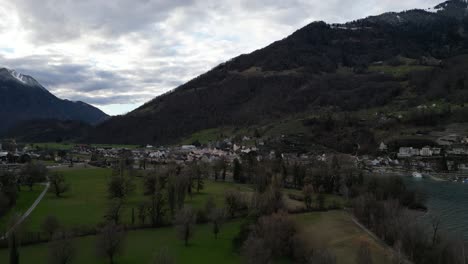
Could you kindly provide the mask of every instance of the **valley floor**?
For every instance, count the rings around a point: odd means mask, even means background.
[[[243,263],[242,257],[233,251],[232,240],[238,233],[243,219],[237,219],[223,224],[218,240],[214,238],[211,225],[207,224],[196,225],[195,234],[188,247],[178,238],[174,227],[169,227],[129,231],[127,237],[123,254],[116,259],[116,263],[149,263],[155,252],[163,247],[167,247],[170,253],[174,255],[178,263]],[[80,169],[68,169],[63,172],[72,189],[64,198],[57,198],[49,192],[46,196],[25,222],[24,229],[28,231],[39,232],[43,221],[48,215],[55,215],[64,227],[92,227],[101,222],[107,206],[106,187],[107,179],[110,175],[111,171],[107,169],[87,168]],[[349,264],[355,263],[356,254],[362,242],[368,242],[373,256],[374,263],[390,264],[390,253],[353,222],[351,217],[346,211],[338,210],[337,211],[317,212],[293,215],[299,225],[302,234],[309,243],[310,247],[316,249],[328,249],[336,255],[338,263]],[[246,194],[252,191],[250,185],[244,185],[220,182],[206,181],[204,190],[191,198],[187,198],[187,203],[196,208],[202,208],[210,195],[218,206],[222,206],[225,190],[235,188]],[[87,236],[75,239],[77,250],[76,258],[73,263],[106,263],[105,259],[99,259],[96,255],[96,236]],[[48,263],[48,243],[43,243],[34,245],[21,247],[20,252],[21,263]],[[131,209],[146,198],[141,193],[141,182],[137,182],[137,189],[134,195],[130,198],[125,212],[122,218],[125,223],[129,223]],[[27,209],[28,200],[32,203],[41,190],[37,185],[32,192],[22,191],[18,205],[14,210],[19,211]],[[8,263],[8,250],[3,248],[0,252],[0,263]],[[295,208],[302,206],[300,202],[286,199],[288,207]],[[328,197],[327,200],[340,200],[339,197]],[[286,192],[296,192],[291,189]],[[3,223],[6,219],[0,219]]]

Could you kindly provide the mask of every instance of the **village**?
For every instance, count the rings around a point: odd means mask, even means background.
[[[198,144],[171,146],[154,146],[150,145],[129,147],[123,146],[107,146],[87,144],[69,144],[68,149],[50,148],[46,145],[22,144],[12,140],[5,140],[0,143],[0,164],[11,167],[19,166],[32,160],[44,161],[48,166],[73,166],[77,164],[87,164],[98,167],[111,167],[124,153],[132,158],[135,168],[144,169],[153,165],[171,163],[183,164],[198,161],[208,163],[214,163],[221,160],[231,165],[235,159],[242,161],[242,157],[247,155],[259,160],[280,158],[292,164],[297,163],[306,164],[317,161],[325,161],[337,153],[320,151],[309,153],[279,152],[274,150],[263,141],[245,136],[235,142],[228,138],[223,140],[202,145]],[[382,141],[379,145],[376,153],[364,155],[349,155],[349,158],[366,171],[380,173],[397,173],[401,175],[409,175],[416,173],[426,176],[435,176],[456,181],[466,181],[468,177],[468,137],[456,135],[447,135],[436,139],[435,144],[421,147],[409,146],[390,147]]]
[[[426,176],[437,179],[442,179],[463,182],[467,182],[468,176],[468,138],[453,134],[436,138],[436,144],[431,146],[427,145],[422,147],[406,146],[400,146],[393,150],[385,143],[381,142],[378,148],[378,154],[373,156],[365,155],[359,159],[363,167],[370,171],[381,173],[391,173],[411,175],[418,177]]]

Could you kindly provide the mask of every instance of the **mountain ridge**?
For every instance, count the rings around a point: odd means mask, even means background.
[[[302,113],[345,112],[351,113],[388,105],[406,112],[416,106],[418,101],[443,100],[455,105],[454,100],[466,100],[464,88],[447,91],[447,99],[440,95],[439,87],[422,88],[420,78],[431,79],[431,72],[438,76],[446,73],[441,70],[450,65],[450,70],[457,71],[459,67],[465,67],[464,63],[452,65],[454,58],[468,53],[467,29],[468,25],[465,13],[466,1],[446,1],[435,13],[419,9],[395,13],[387,13],[342,24],[327,24],[323,22],[313,22],[285,38],[249,54],[243,54],[217,66],[166,94],[155,98],[127,115],[113,118],[99,125],[90,135],[89,141],[112,143],[163,144],[173,143],[180,139],[200,130],[225,126],[242,127],[259,125]],[[463,6],[461,17],[459,5]],[[446,88],[455,84],[447,83]],[[113,133],[112,139],[106,136]]]
[[[95,107],[80,101],[75,102],[61,99],[52,94],[43,86],[31,76],[19,73],[14,70],[5,68],[0,68],[0,105],[2,109],[0,116],[2,123],[0,123],[0,133],[6,133],[7,130],[22,122],[38,119],[47,119],[70,120],[82,121],[91,124],[96,124],[103,121],[109,116]]]

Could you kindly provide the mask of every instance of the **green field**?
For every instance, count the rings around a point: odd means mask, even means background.
[[[210,225],[199,225],[195,227],[195,234],[188,247],[185,247],[183,242],[177,238],[176,231],[172,228],[164,228],[133,231],[129,232],[126,240],[124,253],[116,259],[116,263],[121,264],[150,263],[154,253],[159,249],[167,247],[178,263],[241,263],[239,255],[233,253],[232,246],[232,240],[239,230],[240,222],[235,220],[235,222],[225,223],[222,227],[218,239],[215,239],[212,233]],[[107,261],[96,256],[95,250],[96,236],[82,237],[74,240],[77,250],[76,258],[73,263],[91,264],[96,263],[107,263]],[[47,258],[48,251],[47,244],[39,244],[37,245],[24,247],[20,249],[20,257],[21,263],[35,263],[37,264],[48,263]],[[0,250],[0,263],[8,263],[8,250]]]
[[[148,263],[156,250],[166,246],[175,257],[178,263],[242,263],[241,257],[232,251],[232,239],[239,231],[241,220],[236,220],[223,225],[219,239],[214,239],[210,225],[197,225],[194,238],[188,247],[184,247],[183,242],[177,239],[175,229],[171,227],[133,231],[129,231],[124,254],[117,259],[117,263]],[[54,214],[65,227],[93,227],[103,220],[103,216],[108,205],[107,192],[107,181],[111,174],[111,169],[91,168],[74,169],[63,169],[66,179],[71,185],[71,190],[64,198],[57,198],[51,193],[47,194],[42,201],[25,222],[25,231],[39,231],[44,218]],[[302,214],[293,216],[298,223],[302,233],[312,248],[327,248],[336,255],[339,263],[348,264],[354,263],[356,252],[363,240],[370,244],[375,263],[382,264],[390,263],[388,259],[388,252],[377,243],[366,233],[351,221],[351,217],[344,211],[332,211]],[[205,181],[205,188],[199,193],[195,192],[192,198],[187,197],[186,203],[196,208],[203,208],[207,200],[211,195],[218,206],[222,206],[226,189],[237,189],[248,195],[252,192],[252,186],[220,182]],[[96,257],[94,245],[96,239],[95,235],[75,239],[78,254],[74,263],[105,263],[106,261]],[[21,263],[47,263],[47,244],[39,244],[32,246],[21,247]],[[123,222],[130,223],[130,207],[136,207],[137,203],[146,199],[142,194],[141,178],[136,179],[137,188],[135,194],[130,197],[123,218]],[[27,208],[39,194],[40,189],[37,185],[32,192],[22,191],[16,210]],[[0,250],[0,263],[6,263],[8,259],[8,249]],[[288,208],[304,206],[302,202],[286,199]],[[327,204],[334,200],[341,203],[342,199],[335,196],[327,196]],[[286,193],[301,194],[296,190],[286,190]]]
[[[103,219],[107,202],[106,195],[107,192],[106,187],[107,177],[110,177],[111,171],[107,169],[72,169],[62,171],[71,187],[71,190],[65,194],[63,198],[56,198],[54,194],[48,192],[41,202],[31,214],[26,221],[26,229],[30,231],[39,231],[43,220],[49,215],[54,215],[59,219],[60,223],[67,227],[78,226],[94,226]]]
[[[210,196],[213,197],[215,204],[219,207],[224,206],[224,197],[226,190],[232,189],[234,190],[238,190],[242,192],[252,192],[252,188],[250,186],[246,185],[237,184],[224,182],[205,181],[204,189],[197,193],[196,190],[193,191],[194,193],[193,197],[188,196],[186,199],[186,204],[190,205],[194,208],[203,208],[206,202]]]
[[[58,218],[59,222],[65,227],[83,227],[92,228],[104,220],[104,216],[109,205],[109,200],[107,197],[107,184],[111,173],[111,169],[95,168],[68,168],[60,170],[65,177],[71,188],[63,197],[57,198],[53,193],[47,193],[41,202],[26,220],[25,225],[26,230],[31,231],[40,231],[42,223],[47,216],[52,215]],[[222,182],[217,182],[206,180],[204,184],[204,189],[198,194],[194,189],[192,197],[187,196],[186,203],[196,208],[204,208],[206,201],[212,196],[217,206],[223,206],[225,192],[229,189],[237,189],[248,195],[252,192],[252,186]],[[140,202],[147,200],[143,195],[142,186],[142,178],[135,178],[136,191],[129,197],[122,214],[122,223],[131,223],[131,208],[137,208]],[[15,210],[20,211],[27,209],[39,194],[38,186],[32,192],[22,191],[20,199]],[[289,199],[285,199],[287,207],[291,209],[299,207],[303,207],[303,203]],[[326,206],[330,206],[335,199],[340,204],[344,203],[340,197],[328,195],[326,201]],[[300,194],[300,191],[294,190],[286,190],[286,193],[291,193]]]
[[[42,185],[34,185],[32,191],[29,191],[29,188],[23,187],[21,192],[19,192],[15,207],[8,211],[6,215],[0,217],[0,230],[3,235],[8,223],[12,217],[16,214],[21,214],[28,210],[28,209],[33,203],[43,190],[46,187]]]
[[[195,226],[195,235],[188,247],[184,246],[182,241],[178,239],[174,228],[148,229],[128,232],[124,254],[117,259],[117,263],[149,263],[155,251],[166,246],[179,263],[242,263],[241,257],[233,252],[232,245],[232,240],[239,231],[240,220],[223,224],[218,240],[214,238],[209,224]],[[381,264],[391,263],[388,251],[383,248],[351,221],[351,217],[345,211],[333,211],[329,212],[317,212],[298,215],[293,216],[296,220],[303,235],[311,248],[318,249],[325,248],[336,254],[338,264],[354,264],[356,254],[361,242],[369,243],[373,257],[374,263]],[[105,263],[105,261],[96,257],[94,246],[96,242],[96,236],[90,236],[75,239],[78,255],[73,263]],[[47,244],[21,247],[20,255],[23,263],[47,263]],[[6,263],[8,259],[8,250],[0,250],[0,263]]]
[[[25,224],[28,231],[40,231],[41,224],[47,216],[52,215],[56,216],[60,222],[66,227],[93,227],[97,224],[103,221],[103,217],[108,207],[109,200],[107,197],[107,183],[111,173],[111,169],[93,168],[76,168],[61,170],[72,189],[61,198],[57,198],[54,194],[48,193],[29,217]],[[218,206],[223,205],[224,193],[227,188],[240,188],[244,191],[248,191],[249,187],[245,185],[239,185],[221,182],[205,181],[205,188],[199,193],[194,192],[193,198],[187,197],[186,202],[196,208],[203,208],[208,198],[212,195]],[[142,178],[135,178],[136,191],[129,197],[124,209],[122,216],[123,223],[131,223],[131,208],[136,208],[140,202],[147,200],[143,195],[142,186]]]

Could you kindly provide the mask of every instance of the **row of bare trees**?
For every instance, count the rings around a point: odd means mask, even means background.
[[[360,221],[389,245],[394,247],[397,254],[395,255],[396,263],[403,263],[404,259],[407,258],[417,264],[421,263],[430,264],[440,264],[445,263],[462,264],[466,263],[466,257],[464,255],[464,244],[463,239],[447,235],[442,232],[440,226],[440,221],[438,217],[431,216],[429,225],[423,220],[416,218],[415,212],[407,209],[415,204],[420,205],[424,204],[425,197],[415,192],[406,190],[405,186],[401,179],[397,177],[379,177],[375,176],[366,178],[360,189],[361,193],[351,201],[354,214]]]

